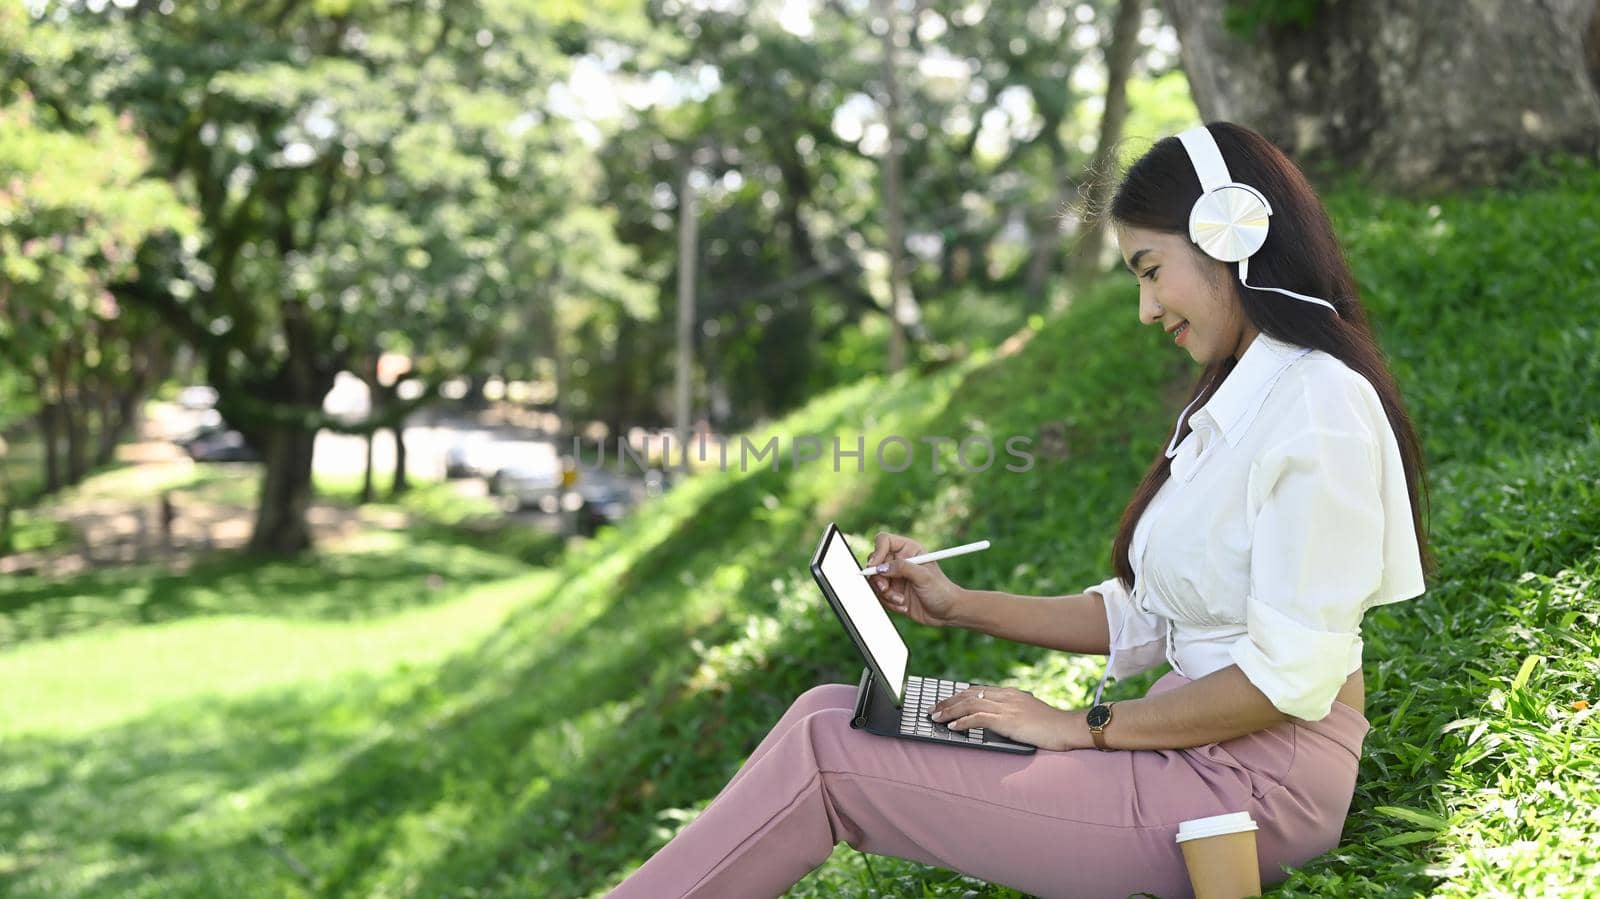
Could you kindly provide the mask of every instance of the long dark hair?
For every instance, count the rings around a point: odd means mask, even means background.
[[[1273,212],[1266,242],[1249,260],[1250,281],[1329,300],[1337,308],[1337,317],[1325,307],[1242,285],[1236,263],[1223,263],[1245,316],[1257,330],[1288,343],[1324,351],[1366,377],[1379,396],[1401,452],[1425,579],[1437,570],[1418,496],[1427,504],[1426,471],[1420,442],[1403,405],[1401,395],[1370,329],[1350,269],[1322,203],[1300,169],[1280,149],[1254,130],[1225,121],[1206,123],[1233,180],[1257,187],[1267,198]],[[1183,235],[1190,250],[1207,264],[1216,262],[1187,239],[1188,214],[1201,192],[1200,180],[1179,138],[1171,135],[1158,141],[1129,167],[1112,199],[1108,217],[1120,225]],[[1136,578],[1128,557],[1135,525],[1171,471],[1164,438],[1122,516],[1112,550],[1112,564],[1124,587],[1132,591]],[[1237,363],[1231,356],[1205,367],[1184,402],[1199,408],[1218,388]],[[1187,414],[1179,424],[1179,441],[1191,431]]]

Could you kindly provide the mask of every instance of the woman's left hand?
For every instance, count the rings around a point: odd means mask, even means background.
[[[1046,750],[1066,750],[1091,745],[1084,711],[1057,709],[1036,698],[1029,692],[1006,687],[973,686],[935,704],[932,710],[932,719],[955,731],[964,731],[974,726]],[[1074,728],[1083,730],[1082,741],[1075,739]]]

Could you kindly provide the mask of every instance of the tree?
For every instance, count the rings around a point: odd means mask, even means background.
[[[1114,186],[1113,176],[1117,160],[1116,149],[1120,141],[1128,111],[1126,87],[1137,49],[1137,31],[1145,0],[1120,0],[1106,53],[1107,85],[1095,155],[1082,186],[1083,200],[1079,206],[1087,212],[1080,220],[1073,267],[1075,272],[1085,276],[1096,275],[1105,231],[1105,210]]]
[[[1435,189],[1491,180],[1526,157],[1553,150],[1591,152],[1600,147],[1600,98],[1588,74],[1583,41],[1598,8],[1592,0],[1534,4],[1513,0],[1451,5],[1446,15],[1430,0],[1398,0],[1382,4],[1254,0],[1166,0],[1165,7],[1181,38],[1183,64],[1203,120],[1234,120],[1259,130],[1310,169],[1359,170],[1373,183],[1396,189]]]
[[[149,153],[126,117],[118,119],[102,106],[77,109],[78,133],[56,128],[51,109],[40,110],[30,94],[13,83],[0,83],[0,365],[22,376],[12,389],[27,389],[27,397],[0,395],[0,406],[25,409],[35,415],[43,443],[43,486],[45,493],[78,482],[92,466],[108,462],[119,438],[135,420],[139,401],[169,367],[173,345],[170,336],[148,312],[119,304],[109,288],[135,269],[135,254],[148,237],[162,232],[179,239],[193,232],[195,219],[168,184],[143,178]]]
[[[835,381],[825,355],[849,329],[889,314],[890,293],[882,258],[892,241],[880,210],[883,198],[879,161],[886,149],[882,42],[860,4],[820,3],[805,11],[773,2],[725,5],[651,3],[659,35],[638,52],[638,70],[678,73],[686,98],[674,106],[626,111],[606,147],[607,201],[620,211],[619,234],[640,252],[642,271],[667,296],[675,279],[675,221],[681,148],[702,144],[709,149],[700,199],[702,348],[707,382],[725,386],[740,424],[780,411]],[[906,259],[911,290],[923,308],[958,302],[964,290],[1024,293],[1032,303],[1062,268],[1059,223],[1063,195],[1091,159],[1081,146],[1096,128],[1078,113],[1093,93],[1073,84],[1074,73],[1110,35],[1109,12],[1116,4],[1035,0],[1016,4],[922,3],[906,17],[900,56]],[[654,380],[645,369],[657,347],[670,345],[661,322],[636,322],[634,384]],[[927,326],[918,321],[911,336],[927,341]]]
[[[519,307],[541,298],[540,272],[517,248],[583,198],[573,132],[540,108],[545,90],[565,69],[565,54],[584,48],[573,17],[618,17],[606,7],[499,2],[402,5],[329,1],[238,6],[226,15],[191,4],[136,4],[93,12],[73,4],[46,7],[33,24],[32,51],[7,65],[59,110],[96,100],[130,113],[150,138],[153,171],[184,190],[199,211],[200,239],[193,247],[174,240],[147,246],[137,275],[114,288],[120,302],[154,310],[199,351],[223,416],[261,449],[265,465],[251,549],[293,553],[308,547],[312,441],[321,427],[352,427],[324,416],[321,405],[337,374],[374,346],[413,354],[420,376],[437,380],[475,368],[524,320]]]

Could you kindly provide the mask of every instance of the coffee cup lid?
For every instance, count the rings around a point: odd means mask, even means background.
[[[1180,823],[1176,838],[1177,842],[1239,832],[1255,831],[1259,828],[1247,811],[1232,813],[1189,820]]]

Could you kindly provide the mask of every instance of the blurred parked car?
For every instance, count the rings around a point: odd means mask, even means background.
[[[194,385],[180,389],[177,398],[178,407],[188,410],[205,410],[214,408],[218,397],[217,390],[207,385]]]
[[[676,480],[675,473],[669,470],[663,470],[659,468],[650,468],[643,475],[647,496],[659,496],[670,490]]]
[[[528,459],[541,462],[555,452],[555,444],[539,440],[521,440],[488,430],[462,430],[451,441],[445,452],[445,478],[491,478],[494,473],[511,465],[525,464]]]
[[[162,432],[167,439],[181,447],[198,438],[207,434],[225,430],[222,417],[215,409],[193,410],[173,407],[162,419]]]
[[[445,452],[445,475],[451,479],[477,477],[486,477],[493,474],[497,467],[495,463],[495,435],[489,431],[465,431],[457,434]]]
[[[624,519],[635,503],[634,490],[624,478],[602,468],[592,470],[581,470],[574,491],[583,501],[578,510],[578,528],[585,535],[592,534],[604,525],[613,525]]]
[[[494,466],[494,471],[488,478],[488,492],[505,500],[508,507],[517,510],[537,508],[546,513],[559,512],[563,489],[563,464],[555,444],[543,441],[500,441],[491,445],[492,449],[484,454],[485,464]]]
[[[246,440],[240,432],[222,427],[203,429],[200,434],[180,444],[195,462],[206,462],[259,461],[261,456]]]
[[[560,469],[536,465],[512,465],[497,471],[489,480],[491,494],[502,498],[509,509],[518,511],[534,508],[546,513],[558,512],[562,490]]]

